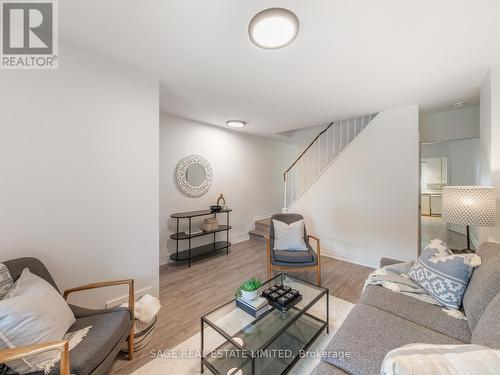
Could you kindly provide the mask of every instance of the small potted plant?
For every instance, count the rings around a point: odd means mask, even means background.
[[[254,277],[252,277],[252,278],[244,282],[237,290],[235,294],[236,298],[241,298],[247,301],[251,301],[257,298],[257,291],[262,285],[262,281]]]

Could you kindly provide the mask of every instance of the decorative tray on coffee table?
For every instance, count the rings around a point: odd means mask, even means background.
[[[272,286],[262,291],[261,296],[267,299],[268,303],[272,306],[279,311],[283,312],[287,312],[289,309],[302,300],[302,296],[298,290],[292,288],[281,282],[278,282]]]

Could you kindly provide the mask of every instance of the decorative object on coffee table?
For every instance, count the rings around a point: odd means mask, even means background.
[[[258,289],[262,286],[262,281],[254,277],[252,277],[252,278],[248,280],[241,284],[241,286],[236,290],[235,295],[238,298],[242,298],[242,299],[247,301],[251,301],[257,298],[257,293]]]
[[[328,289],[286,274],[280,274],[262,285],[259,291],[273,288],[279,283],[292,289],[299,290],[303,299],[287,312],[283,313],[273,308],[257,318],[236,312],[239,308],[233,300],[202,316],[201,321],[201,373],[205,366],[214,374],[226,374],[229,369],[246,374],[252,375],[264,373],[276,375],[286,374],[302,358],[300,354],[302,350],[307,350],[325,329],[329,332],[329,293]],[[321,299],[326,299],[326,315],[313,308]],[[205,339],[207,335],[221,335],[226,340],[219,346],[219,340]],[[290,354],[284,357],[277,354],[286,350]],[[271,349],[269,355],[259,355],[267,349]],[[206,347],[209,342],[218,343],[211,347]],[[210,327],[214,330],[205,330],[205,325]]]
[[[231,227],[229,224],[229,214],[232,209],[223,210],[216,212],[207,209],[205,210],[175,213],[170,216],[176,220],[176,232],[169,237],[176,241],[176,252],[170,255],[170,259],[177,262],[188,262],[189,268],[191,264],[191,259],[205,257],[218,254],[221,250],[225,249],[228,255],[231,244],[229,241],[229,231]],[[222,213],[226,214],[226,225],[218,225],[217,229],[195,233],[193,231],[193,219],[205,216],[211,216],[215,218]],[[205,236],[212,235],[212,242],[201,246],[192,247],[191,239],[197,237]],[[186,232],[180,230],[180,220],[188,220],[188,228]],[[188,249],[179,251],[179,242],[184,240],[188,241]],[[217,241],[216,234],[220,232],[226,232],[226,241]]]
[[[261,297],[257,296],[257,297],[251,300],[247,300],[240,297],[236,297],[236,306],[247,313],[256,318],[266,313],[271,308],[266,298]]]
[[[302,296],[299,291],[281,282],[279,282],[272,286],[262,291],[261,295],[268,300],[269,304],[278,310],[284,313],[286,312],[296,304],[302,300]]]
[[[496,196],[494,187],[476,186],[448,186],[443,188],[443,199],[442,216],[443,220],[449,223],[462,225],[466,226],[467,244],[467,248],[457,252],[472,252],[470,245],[470,233],[469,226],[484,227],[490,227],[495,225],[496,221]]]

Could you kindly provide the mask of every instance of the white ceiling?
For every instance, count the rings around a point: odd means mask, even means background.
[[[60,34],[63,40],[117,59],[151,73],[161,80],[161,110],[210,124],[224,126],[227,119],[242,119],[249,123],[242,131],[266,135],[418,102],[426,112],[448,107],[456,101],[478,101],[478,89],[490,63],[500,61],[500,0],[422,0],[414,1],[392,0],[197,0],[65,0],[59,2],[61,11]],[[250,43],[247,32],[248,22],[257,12],[270,7],[285,7],[296,13],[300,22],[299,36],[291,45],[279,50],[262,50]]]

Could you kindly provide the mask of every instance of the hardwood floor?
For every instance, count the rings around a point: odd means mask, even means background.
[[[246,279],[255,276],[263,280],[267,280],[266,269],[266,246],[264,241],[251,240],[235,244],[231,247],[229,255],[222,255],[196,262],[189,268],[185,265],[168,264],[160,268],[160,298],[162,306],[152,339],[148,347],[137,353],[133,361],[128,361],[125,355],[120,354],[112,370],[112,374],[129,374],[151,360],[149,351],[171,348],[187,339],[200,330],[200,316],[233,298],[234,290]],[[351,302],[356,303],[361,293],[364,281],[372,269],[322,256],[322,282],[324,287],[328,287],[332,295]],[[315,272],[293,272],[292,274],[315,283]]]

